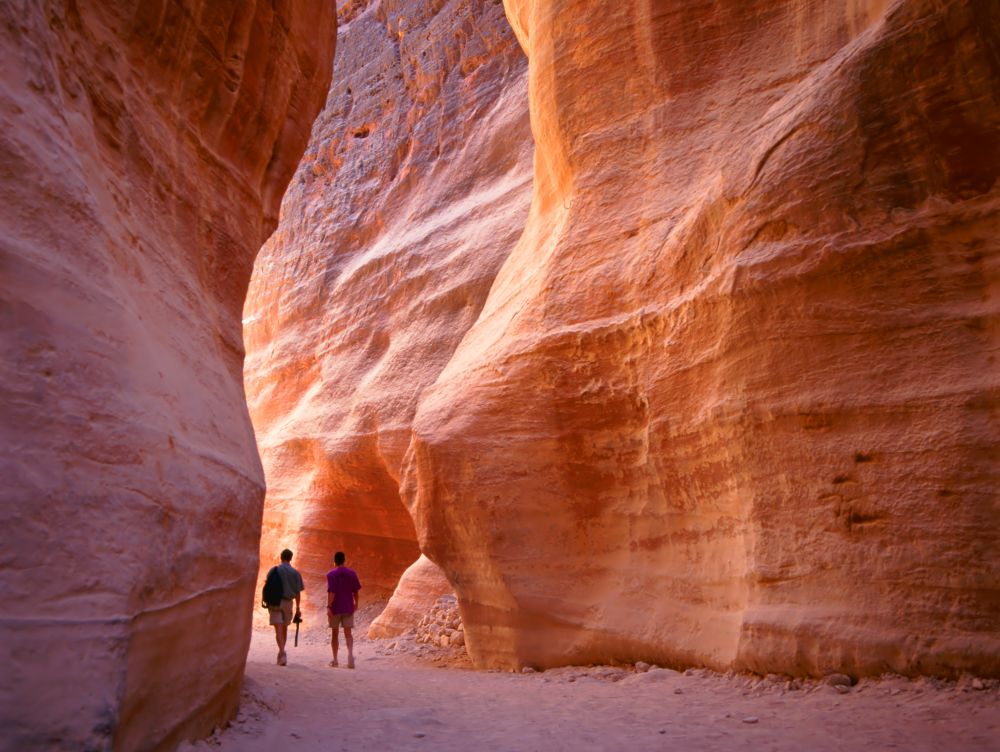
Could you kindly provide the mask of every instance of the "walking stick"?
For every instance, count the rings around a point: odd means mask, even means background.
[[[302,621],[301,612],[296,612],[292,622],[294,623],[296,628],[295,631],[294,645],[296,648],[298,644],[299,630],[299,626]]]

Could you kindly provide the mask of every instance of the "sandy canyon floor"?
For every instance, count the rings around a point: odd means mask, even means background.
[[[893,677],[861,681],[846,693],[819,682],[771,681],[754,676],[660,670],[638,673],[631,667],[572,667],[531,674],[473,671],[457,652],[441,651],[406,640],[356,641],[357,669],[329,668],[328,630],[314,627],[302,631],[298,647],[289,647],[288,666],[277,666],[273,632],[260,628],[253,633],[241,710],[235,722],[206,741],[182,747],[187,752],[210,750],[245,752],[283,750],[379,751],[384,750],[486,750],[555,752],[559,750],[845,750],[1000,750],[1000,691],[993,682],[917,680]]]

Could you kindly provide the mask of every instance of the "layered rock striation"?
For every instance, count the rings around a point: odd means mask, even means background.
[[[0,660],[5,668],[0,715],[5,745],[18,749],[168,749],[182,738],[206,734],[233,715],[248,647],[264,483],[242,387],[241,310],[255,254],[276,223],[280,200],[329,87],[336,23],[331,3],[146,2],[78,0],[72,3],[4,3],[0,8],[0,327],[0,473],[4,478],[0,522],[4,535],[0,584],[8,609],[0,624]]]
[[[291,548],[306,580],[306,611],[316,619],[325,605],[324,574],[336,549],[344,551],[363,582],[362,599],[390,595],[404,570],[419,557],[416,531],[398,492],[401,467],[421,391],[435,381],[465,332],[477,318],[495,275],[523,229],[531,194],[532,149],[526,95],[527,64],[500,6],[487,0],[454,0],[438,3],[388,2],[345,4],[341,9],[335,81],[305,157],[282,205],[280,225],[258,258],[245,309],[246,390],[268,484],[261,552],[264,567],[277,560],[281,548]]]
[[[1000,162],[1000,9],[978,1],[712,3],[506,0],[507,13],[528,56],[532,129],[536,145],[533,203],[524,233],[500,270],[478,318],[418,405],[401,483],[424,552],[442,567],[459,595],[468,648],[478,666],[534,666],[636,659],[795,674],[902,672],[1000,674],[999,462]]]

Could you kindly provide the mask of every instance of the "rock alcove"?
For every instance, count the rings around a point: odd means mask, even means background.
[[[1000,675],[997,523],[998,381],[998,29],[996,4],[969,1],[659,2],[363,2],[329,3],[77,2],[0,6],[3,332],[3,593],[16,607],[0,623],[7,676],[0,713],[7,738],[20,748],[153,749],[204,733],[234,713],[248,643],[258,555],[289,544],[314,578],[343,547],[374,589],[388,594],[421,551],[438,565],[459,597],[470,655],[480,667],[628,660],[806,675],[830,671]]]

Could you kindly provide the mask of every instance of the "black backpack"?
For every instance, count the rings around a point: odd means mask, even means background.
[[[262,607],[267,608],[275,608],[281,605],[284,590],[282,581],[277,566],[273,566],[268,572],[262,592]]]

